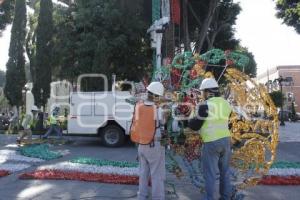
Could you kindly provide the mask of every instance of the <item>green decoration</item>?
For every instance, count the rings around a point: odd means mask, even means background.
[[[178,69],[188,69],[192,68],[195,63],[195,60],[194,60],[192,52],[184,52],[183,54],[179,54],[175,56],[172,62],[172,66]]]
[[[118,161],[102,160],[98,160],[93,158],[85,157],[81,157],[74,159],[69,162],[81,164],[85,164],[99,166],[111,166],[124,168],[127,167],[138,167],[138,163],[136,162]]]
[[[276,162],[272,164],[271,168],[300,168],[300,162],[291,162],[279,161],[281,162]]]
[[[170,72],[168,68],[168,67],[163,66],[159,69],[154,70],[153,79],[153,81],[160,81],[169,80],[170,78]]]
[[[229,59],[233,61],[234,61],[234,65],[237,67],[241,68],[246,67],[249,63],[250,60],[249,60],[248,56],[245,56],[244,54],[237,52],[232,52],[228,55],[227,59]]]
[[[58,153],[59,152],[50,151],[49,149],[49,145],[45,144],[41,144],[39,145],[32,145],[21,147],[19,150],[21,155],[23,155],[29,157],[39,158],[45,160],[49,160],[56,159],[62,157],[62,154]]]
[[[219,49],[213,49],[209,51],[204,54],[203,54],[200,56],[202,60],[203,60],[210,64],[215,64],[215,65],[220,63],[221,60],[225,60],[226,58],[224,51]]]
[[[199,88],[202,82],[203,78],[198,78],[194,80],[193,80],[188,84],[187,85],[183,85],[183,86],[182,90],[185,91],[190,90],[192,88]]]
[[[156,20],[160,19],[160,6],[161,8],[160,4],[160,0],[152,0],[152,22],[154,22]]]

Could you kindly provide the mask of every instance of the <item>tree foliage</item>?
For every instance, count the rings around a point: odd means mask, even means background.
[[[22,103],[22,89],[25,84],[25,59],[24,54],[25,50],[24,50],[26,31],[26,4],[25,0],[16,0],[14,18],[11,33],[11,37],[9,51],[9,59],[6,66],[7,66],[6,77],[6,82],[4,90],[6,96],[10,104],[16,106],[20,106]]]
[[[300,4],[299,0],[278,0],[276,1],[277,17],[283,19],[283,22],[289,26],[290,26],[294,27],[297,32],[300,33]]]
[[[229,0],[230,1],[224,1],[220,2],[215,11],[214,16],[207,34],[206,37],[207,46],[207,50],[214,48],[230,49],[234,49],[238,45],[239,41],[234,38],[234,33],[235,31],[233,27],[235,24],[237,17],[239,14],[241,10],[240,5]]]
[[[1,32],[5,29],[7,25],[11,23],[13,19],[13,15],[14,11],[15,0],[6,0],[1,3],[0,4],[0,35],[1,37]]]
[[[195,44],[194,51],[199,52],[204,52],[212,48],[233,49],[235,48],[239,41],[234,38],[234,27],[238,14],[240,13],[241,9],[238,3],[234,3],[233,0],[205,0],[201,1],[195,0],[183,0],[186,2],[188,9],[187,15],[183,14],[183,19],[188,18],[188,26],[182,26],[181,32],[184,33],[181,40],[185,41],[188,37],[190,41]],[[184,42],[185,46],[190,44],[188,42]]]
[[[0,87],[4,87],[6,79],[6,75],[5,71],[0,70]]]
[[[28,80],[31,82],[35,82],[36,73],[35,69],[35,65],[36,47],[36,34],[37,20],[38,16],[35,11],[33,14],[29,14],[28,20],[28,24],[29,28],[26,38],[26,40],[25,47],[29,62],[28,65],[30,66],[28,67],[30,74],[29,72]],[[33,9],[37,10],[36,9],[35,6]]]
[[[284,96],[282,92],[280,91],[274,91],[270,93],[269,94],[274,103],[276,107],[280,107],[282,104],[284,100]]]
[[[255,60],[254,56],[248,49],[248,48],[240,46],[239,44],[236,48],[236,50],[237,50],[246,55],[247,57],[248,55],[249,61],[248,65],[243,68],[243,72],[244,72],[252,78],[256,77],[257,73],[257,64]]]
[[[60,73],[56,76],[73,81],[81,74],[86,73],[101,73],[107,75],[109,79],[114,72],[118,78],[123,79],[136,80],[148,71],[147,64],[151,62],[149,43],[146,38],[146,32],[147,28],[143,13],[143,8],[139,2],[135,4],[128,4],[124,1],[118,1],[92,0],[88,1],[78,0],[68,9],[58,13],[58,18],[63,19],[57,23],[55,30],[55,43],[54,48],[55,54],[58,58],[55,65]],[[98,87],[94,85],[101,86],[93,81],[88,81],[92,88]]]
[[[53,16],[52,18],[53,7],[52,0],[40,0],[40,6],[38,20],[38,24],[36,30],[36,47],[35,70],[35,76],[33,79],[35,80],[33,89],[33,93],[35,98],[35,101],[38,106],[44,106],[47,102],[48,97],[49,99],[50,93],[50,84],[52,80],[51,71],[52,73],[52,63],[53,53],[52,55],[53,44],[52,40],[53,34]]]

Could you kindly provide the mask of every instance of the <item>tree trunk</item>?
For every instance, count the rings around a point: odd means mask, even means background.
[[[30,72],[31,76],[29,81],[34,82],[35,82],[35,73],[34,62],[35,54],[34,50],[35,51],[34,47],[32,47],[34,42],[35,34],[31,31],[30,31],[27,36],[26,40],[25,45],[26,52],[29,60]]]
[[[201,53],[206,36],[211,23],[217,6],[219,1],[220,0],[211,0],[209,4],[209,7],[208,12],[205,19],[204,20],[201,28],[199,34],[198,45],[198,52]]]
[[[183,21],[184,37],[184,50],[187,51],[191,51],[191,44],[189,35],[188,18],[187,6],[189,2],[187,1],[189,0],[183,0]]]
[[[216,38],[221,31],[228,26],[230,26],[230,24],[226,23],[224,23],[218,27],[216,31],[215,29],[215,31],[211,33],[211,37],[209,38],[208,49],[209,50],[213,48],[214,47],[214,43],[216,39]],[[209,37],[209,35],[206,36]]]
[[[211,50],[214,46],[214,42],[218,33],[219,32],[213,32],[211,38],[209,40],[208,46],[208,50]],[[207,37],[209,37],[208,35]]]

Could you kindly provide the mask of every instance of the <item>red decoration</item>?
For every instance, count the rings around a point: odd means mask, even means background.
[[[234,64],[234,61],[230,60],[226,60],[226,65],[231,66]]]
[[[201,66],[202,68],[206,65],[208,64],[204,61],[202,60],[198,60],[197,59],[196,64]]]
[[[171,0],[171,18],[173,23],[180,25],[181,19],[181,15],[180,0]]]
[[[300,177],[298,176],[264,176],[262,180],[259,183],[259,184],[264,185],[300,185]]]
[[[10,172],[5,170],[0,170],[0,177],[2,177],[10,175]]]
[[[174,87],[175,85],[175,89],[179,89],[180,85],[181,71],[180,69],[172,69],[171,76],[171,83]]]
[[[131,176],[121,175],[111,174],[91,173],[77,172],[71,171],[49,170],[37,170],[37,171],[26,173],[21,174],[19,177],[21,179],[44,179],[65,180],[77,180],[81,181],[98,182],[104,183],[121,184],[138,185],[139,176]]]
[[[199,159],[201,155],[200,146],[201,145],[200,140],[196,140],[194,141],[189,143],[185,145],[185,149],[184,153],[186,158],[188,162],[193,162],[191,161],[195,160]]]
[[[225,52],[225,56],[228,56],[231,52],[231,50],[225,50],[224,54]]]
[[[191,69],[193,70],[190,70],[190,75],[191,79],[196,79],[197,77],[197,71],[195,69]]]

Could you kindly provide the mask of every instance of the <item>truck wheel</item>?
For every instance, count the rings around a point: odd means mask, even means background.
[[[123,130],[119,127],[115,125],[109,125],[103,129],[101,135],[101,140],[104,145],[110,147],[116,147],[121,146],[124,142],[125,136]]]

